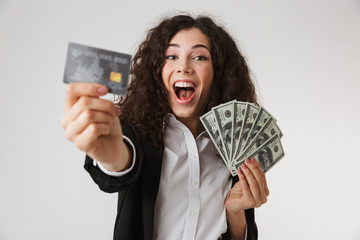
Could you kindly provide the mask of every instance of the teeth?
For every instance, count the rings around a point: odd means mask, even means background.
[[[195,88],[195,85],[190,82],[176,82],[175,85],[175,87],[187,88],[192,87],[190,88]]]

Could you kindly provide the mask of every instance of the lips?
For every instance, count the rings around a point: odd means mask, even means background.
[[[175,94],[175,98],[178,103],[185,104],[191,102],[191,101],[195,95],[196,90],[196,86],[194,82],[187,80],[179,80],[174,83],[173,88]]]

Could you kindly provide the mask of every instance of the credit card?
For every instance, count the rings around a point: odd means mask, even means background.
[[[69,42],[63,83],[82,82],[97,83],[102,84],[108,87],[110,93],[125,96],[127,90],[129,73],[131,62],[131,55],[106,50],[83,45],[75,43],[70,43]]]

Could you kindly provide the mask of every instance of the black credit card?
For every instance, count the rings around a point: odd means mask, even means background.
[[[131,55],[120,53],[73,43],[69,43],[68,48],[64,78],[63,83],[82,82],[97,83],[102,84],[108,87],[110,93],[125,96],[127,89],[131,60]]]

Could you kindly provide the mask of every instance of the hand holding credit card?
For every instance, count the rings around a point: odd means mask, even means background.
[[[97,83],[102,84],[108,87],[110,93],[125,96],[127,88],[131,61],[131,55],[96,48],[74,43],[70,43],[69,42],[63,83],[82,82]]]

